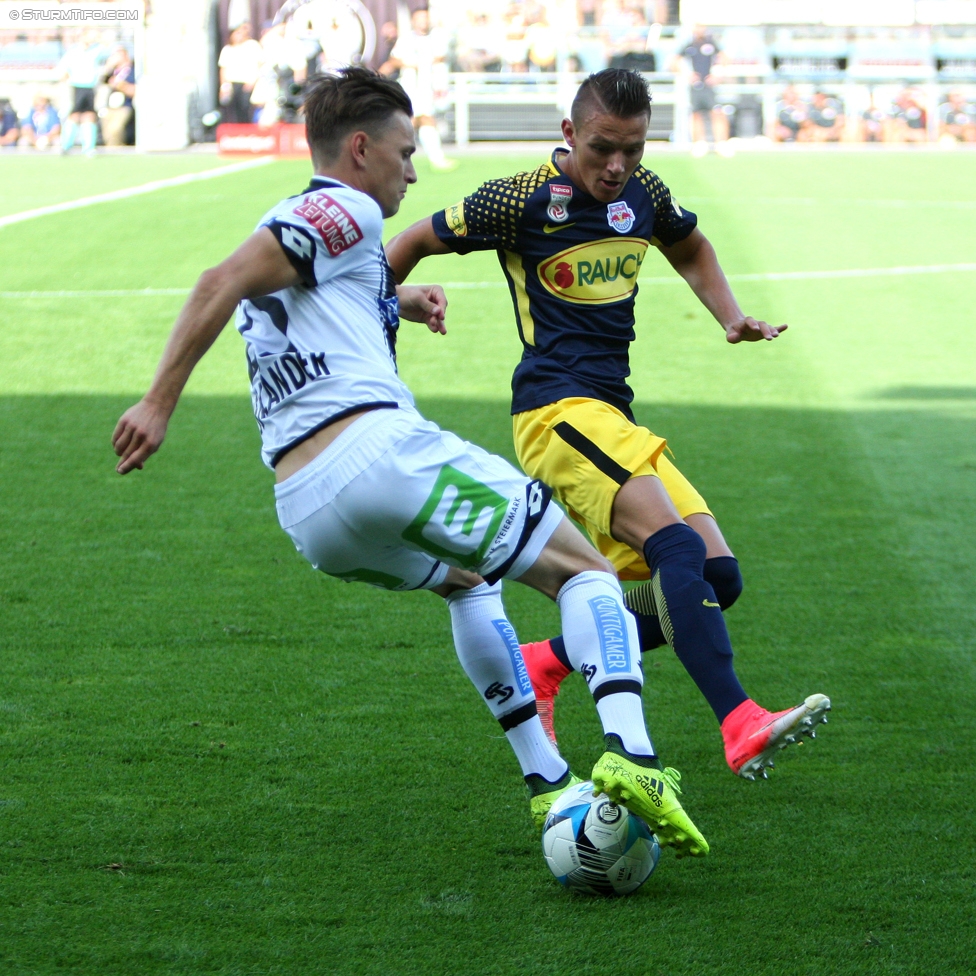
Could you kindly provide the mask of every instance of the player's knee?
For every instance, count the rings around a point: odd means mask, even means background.
[[[743,581],[737,559],[730,556],[713,557],[705,561],[703,572],[704,579],[711,585],[721,609],[724,611],[733,605],[741,594],[743,587]]]
[[[562,587],[573,578],[583,573],[593,571],[617,576],[612,564],[596,550],[568,520],[564,519],[528,572],[519,578],[520,581],[539,590],[554,600]]]
[[[594,550],[588,553],[563,553],[550,563],[549,593],[553,598],[566,583],[584,573],[593,572],[607,574],[616,579],[616,572],[612,564]]]

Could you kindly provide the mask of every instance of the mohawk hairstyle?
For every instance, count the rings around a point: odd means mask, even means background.
[[[606,113],[619,118],[630,118],[642,114],[651,115],[651,99],[647,84],[642,75],[637,71],[615,68],[609,68],[590,75],[581,85],[573,101],[570,114],[574,125],[579,126],[594,112]]]
[[[337,155],[343,138],[354,130],[364,130],[373,135],[398,111],[410,117],[413,113],[411,101],[399,83],[385,78],[370,69],[352,66],[313,78],[306,90],[303,106],[306,122],[306,137],[314,157],[324,162],[332,161]]]

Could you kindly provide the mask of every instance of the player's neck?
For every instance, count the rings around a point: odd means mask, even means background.
[[[558,149],[554,155],[554,161],[557,168],[575,184],[580,188],[583,189],[576,161],[575,151],[572,149],[560,153]]]
[[[338,181],[348,186],[363,192],[367,192],[360,179],[360,174],[354,166],[344,165],[344,160],[339,159],[335,163],[327,165],[315,164],[313,178],[320,178]]]

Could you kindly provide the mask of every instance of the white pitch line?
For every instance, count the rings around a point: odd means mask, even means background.
[[[747,282],[837,279],[970,272],[976,271],[976,263],[941,265],[811,271],[730,274],[726,277],[731,281]],[[0,299],[152,297],[183,296],[189,294],[189,288],[144,288],[146,289],[0,291]],[[503,281],[483,282],[442,282],[443,288],[457,290],[502,288],[508,285]],[[666,277],[638,278],[638,284],[672,284],[683,283],[683,279],[675,275]]]
[[[41,290],[0,292],[0,298],[20,299],[41,298],[95,298],[128,297],[181,296],[189,294],[190,289],[184,288],[146,288],[139,289],[85,290],[59,290],[45,291]]]
[[[976,263],[964,263],[926,266],[906,266],[882,268],[842,269],[836,270],[727,274],[728,281],[747,282],[857,278],[964,272],[976,271]],[[506,283],[501,281],[492,282],[452,282],[442,283],[444,288],[463,289],[474,289],[500,287],[507,287]],[[643,277],[638,279],[638,284],[672,284],[683,283],[683,279],[677,275],[663,277]]]
[[[901,200],[897,199],[835,198],[775,197],[738,197],[735,202],[742,203],[782,206],[792,205],[805,206],[818,206],[831,205],[848,207],[853,206],[875,206],[901,209],[919,207],[946,209],[976,209],[976,201]],[[704,203],[729,203],[729,198],[710,196],[686,196],[682,194],[679,202],[686,201],[693,204]]]
[[[203,171],[149,182],[131,187],[81,198],[0,217],[0,228],[48,215],[69,211],[107,202],[117,201],[163,189],[231,174],[270,164],[275,161],[274,157],[259,157],[259,158]]]
[[[855,278],[947,273],[976,271],[976,263],[964,263],[924,266],[907,266],[867,269],[846,269],[827,271],[808,271],[747,274],[734,274],[728,275],[729,280],[738,281],[771,281]]]

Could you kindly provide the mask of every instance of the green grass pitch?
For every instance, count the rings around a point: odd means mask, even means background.
[[[145,389],[181,299],[165,295],[104,298],[80,293],[110,289],[185,288],[247,235],[266,208],[306,185],[307,163],[284,163],[0,228],[0,969],[3,976],[160,974],[454,976],[627,974],[631,976],[970,974],[976,943],[974,580],[976,573],[976,351],[973,272],[733,282],[746,311],[792,327],[775,343],[731,347],[681,282],[642,285],[632,368],[639,420],[669,438],[679,465],[707,497],[741,562],[747,589],[728,619],[745,688],[768,707],[783,708],[816,690],[833,697],[832,721],[815,743],[787,752],[768,782],[742,783],[727,771],[712,714],[667,648],[646,656],[645,711],[660,754],[684,773],[686,806],[713,845],[707,860],[678,862],[666,852],[655,875],[635,897],[611,903],[570,896],[549,877],[528,820],[515,758],[455,661],[446,611],[430,593],[395,595],[313,574],[275,524],[270,475],[260,464],[240,339],[228,329],[193,378],[164,447],[144,471],[118,478],[108,441],[117,416]],[[808,153],[701,159],[662,154],[648,160],[699,219],[731,275],[973,263],[973,155]],[[511,458],[508,381],[519,352],[508,299],[492,254],[428,262],[415,278],[451,282],[447,338],[407,323],[401,328],[400,369],[431,419]],[[38,159],[0,158],[0,215],[215,165],[200,159]],[[455,199],[482,179],[536,164],[535,156],[469,156],[452,175],[421,174],[389,232]],[[576,677],[556,703],[565,754],[584,773],[600,752],[599,724]],[[558,631],[557,611],[545,599],[512,583],[505,592],[520,637],[539,640]],[[652,252],[641,274],[666,279],[671,269]]]

